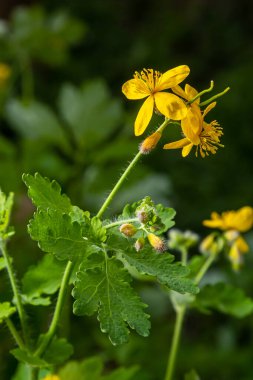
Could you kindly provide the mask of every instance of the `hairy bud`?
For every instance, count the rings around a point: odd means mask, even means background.
[[[135,248],[138,253],[143,247],[145,243],[145,239],[144,238],[141,238],[137,239],[134,245]]]
[[[148,240],[150,244],[155,250],[159,252],[163,252],[166,248],[164,241],[160,238],[154,234],[153,233],[149,233],[147,236]]]
[[[158,130],[151,135],[146,138],[140,145],[139,149],[142,154],[149,154],[156,146],[160,139],[162,135]]]
[[[122,224],[119,229],[121,233],[122,233],[126,236],[128,237],[132,237],[137,231],[136,227],[133,225],[129,223],[124,223],[126,224]]]

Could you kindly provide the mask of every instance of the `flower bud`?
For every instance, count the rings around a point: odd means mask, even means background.
[[[136,227],[133,225],[129,223],[124,223],[126,224],[122,224],[119,229],[121,233],[122,233],[126,236],[128,237],[132,237],[137,231]]]
[[[143,247],[145,243],[145,240],[142,236],[141,238],[137,239],[134,245],[135,248],[138,253]]]
[[[146,138],[140,145],[139,149],[142,154],[149,154],[156,146],[160,139],[162,135],[158,130],[151,135]]]
[[[149,216],[148,212],[144,211],[146,210],[140,209],[142,210],[138,210],[136,213],[136,215],[140,222],[145,224],[145,223],[149,221]]]
[[[147,236],[148,239],[150,244],[155,250],[159,252],[163,252],[166,248],[166,247],[163,240],[154,234],[153,233],[149,233]]]

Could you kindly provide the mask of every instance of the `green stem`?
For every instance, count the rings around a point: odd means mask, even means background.
[[[177,353],[181,334],[182,327],[184,319],[186,308],[185,306],[180,306],[176,311],[176,320],[175,327],[173,335],[171,348],[168,360],[167,369],[166,371],[165,380],[172,380],[174,371]]]
[[[142,155],[141,151],[140,153],[139,151],[134,158],[124,172],[108,196],[98,212],[96,216],[100,218],[103,215],[105,211],[112,201],[115,195],[128,175],[134,167]]]
[[[111,224],[104,225],[104,228],[109,229],[109,228],[113,228],[113,227],[127,223],[137,222],[140,220],[137,218],[130,218],[128,219],[118,220],[118,221],[110,223]]]
[[[34,355],[36,356],[40,356],[43,354],[53,338],[57,329],[63,306],[67,292],[69,280],[70,279],[73,263],[69,261],[66,266],[62,281],[54,313],[50,326],[47,333],[44,336],[42,341],[40,345],[37,349]]]
[[[186,248],[182,248],[181,251],[181,259],[182,265],[186,266],[187,264],[188,252]]]
[[[29,380],[38,380],[39,368],[37,367],[30,366],[30,376]]]
[[[205,101],[200,103],[200,106],[204,106],[207,105],[213,101],[227,93],[230,89],[230,87],[227,87],[225,90],[217,94]]]
[[[216,258],[216,254],[210,254],[207,259],[204,263],[202,267],[201,267],[194,280],[194,282],[196,285],[199,284],[199,283],[211,265],[215,259]]]
[[[2,252],[2,254],[5,260],[7,270],[11,285],[15,300],[21,324],[23,335],[26,342],[28,341],[28,332],[26,322],[26,317],[23,306],[20,294],[18,290],[18,288],[14,273],[12,266],[11,261],[6,248],[6,243],[3,239],[1,242],[0,240],[0,248]]]
[[[204,90],[200,92],[194,97],[189,101],[186,103],[191,104],[195,101],[195,100],[199,98],[204,94],[209,92],[212,91],[212,90],[214,86],[214,82],[212,81],[210,82],[210,86],[209,88]]]
[[[26,349],[22,339],[20,335],[16,329],[12,321],[8,318],[5,321],[7,326],[9,329],[13,337],[20,349],[24,350]]]

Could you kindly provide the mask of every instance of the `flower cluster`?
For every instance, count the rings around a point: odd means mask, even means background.
[[[217,228],[223,231],[223,236],[228,246],[228,255],[231,262],[234,270],[238,270],[241,265],[243,260],[241,256],[249,251],[249,247],[242,235],[253,227],[253,207],[245,206],[236,211],[228,211],[224,212],[220,215],[214,211],[211,215],[211,220],[204,220],[203,223],[206,227],[213,228]],[[209,237],[214,235],[212,233]],[[209,238],[210,241],[213,240]]]
[[[210,89],[199,92],[187,83],[184,90],[178,85],[190,74],[189,66],[182,65],[167,71],[163,74],[152,69],[144,69],[140,73],[135,71],[134,78],[124,83],[121,90],[128,99],[136,100],[147,98],[141,107],[136,118],[134,128],[136,136],[142,135],[146,129],[152,117],[154,111],[159,114],[165,116],[165,122],[151,135],[144,140],[140,147],[140,151],[144,154],[148,153],[155,148],[162,135],[163,130],[166,126],[175,122],[181,126],[183,137],[177,141],[168,143],[164,145],[163,149],[173,149],[182,148],[182,156],[186,157],[195,146],[197,156],[199,152],[202,158],[210,154],[215,154],[218,148],[224,146],[220,143],[220,139],[223,134],[222,129],[216,120],[208,123],[204,120],[206,116],[217,104],[211,100],[218,98],[230,89],[228,88],[221,93],[200,104],[200,98],[202,94],[210,91],[213,87],[213,81]],[[209,104],[204,110],[200,107]],[[171,90],[172,92],[164,91]]]

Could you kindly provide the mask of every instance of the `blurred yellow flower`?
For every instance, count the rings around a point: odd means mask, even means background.
[[[177,96],[171,93],[165,92],[163,91],[174,87],[183,81],[188,76],[190,71],[189,67],[185,65],[182,65],[169,70],[162,74],[158,71],[151,69],[144,69],[140,72],[135,72],[133,79],[129,80],[123,84],[122,89],[123,94],[129,99],[134,100],[147,98],[139,110],[135,123],[135,135],[138,136],[144,133],[151,119],[154,110],[158,111],[166,117],[175,120],[181,120],[186,116],[187,110],[185,103]]]
[[[10,76],[11,74],[11,70],[9,66],[3,63],[0,63],[0,85],[3,85]]]
[[[202,114],[198,105],[194,102],[188,110],[186,117],[181,121],[181,125],[183,133],[185,137],[177,141],[170,143],[164,145],[163,149],[175,149],[182,148],[182,156],[185,157],[189,154],[194,146],[196,146],[196,151],[195,155],[198,156],[198,151],[203,158],[210,153],[214,155],[219,147],[224,147],[220,143],[220,138],[223,134],[222,129],[216,121],[212,121],[211,123],[207,124],[204,120],[205,117],[210,110],[216,106],[216,101],[207,106]]]
[[[48,375],[41,380],[60,380],[60,377],[56,375]]]
[[[229,251],[228,255],[231,262],[234,270],[238,271],[242,263],[242,255],[249,251],[249,246],[240,233],[247,231],[253,227],[253,208],[249,206],[245,206],[236,211],[228,211],[224,212],[220,215],[214,211],[211,215],[211,220],[204,220],[203,223],[206,227],[222,229],[221,230],[225,231],[224,236],[228,243],[229,247]]]
[[[220,215],[214,211],[211,215],[211,220],[204,220],[203,223],[204,226],[212,228],[218,228],[225,231],[228,230],[235,230],[241,232],[245,232],[253,227],[253,208],[249,206],[245,206],[236,211],[228,211],[224,212]]]

